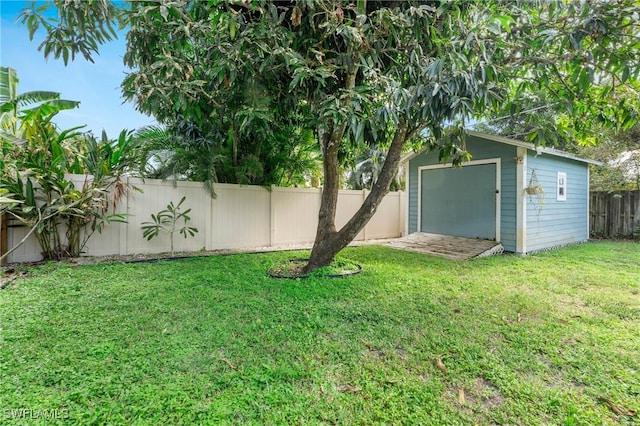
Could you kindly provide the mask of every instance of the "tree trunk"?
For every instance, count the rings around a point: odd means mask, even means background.
[[[397,128],[381,172],[371,191],[360,208],[354,215],[340,230],[336,232],[335,219],[339,187],[339,178],[340,170],[337,157],[337,146],[334,153],[329,151],[325,152],[324,165],[325,182],[323,187],[317,234],[308,264],[304,267],[304,272],[309,272],[321,267],[329,265],[337,254],[350,243],[374,215],[381,201],[389,191],[390,184],[397,171],[403,148],[410,135],[407,124],[401,121]]]

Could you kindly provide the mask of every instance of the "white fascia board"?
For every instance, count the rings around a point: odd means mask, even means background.
[[[534,151],[537,155],[546,154],[599,166],[603,165],[602,162],[577,156],[571,153],[552,148],[537,146],[535,144],[523,141],[500,136],[470,130],[466,130],[467,135],[496,142],[523,148]],[[426,151],[429,148],[425,147],[416,152],[412,152],[407,154],[401,158],[400,163],[401,164],[407,163],[414,158]]]
[[[525,148],[534,151],[538,154],[546,154],[596,165],[602,165],[602,162],[595,160],[583,158],[567,152],[553,148],[538,146],[534,144],[501,136],[467,130],[466,133],[471,136],[491,140],[496,142]]]

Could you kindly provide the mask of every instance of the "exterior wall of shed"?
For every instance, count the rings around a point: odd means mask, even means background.
[[[588,240],[589,235],[588,226],[589,198],[588,165],[579,161],[543,154],[538,156],[532,151],[528,151],[527,160],[527,184],[534,170],[539,184],[544,188],[544,202],[541,206],[536,196],[526,195],[526,252],[532,252],[554,247]],[[567,194],[566,201],[557,201],[557,172],[565,172],[567,176]]]
[[[516,251],[516,198],[518,192],[516,186],[516,164],[515,160],[517,147],[471,136],[467,140],[467,150],[472,154],[472,160],[478,160],[496,158],[501,158],[501,218],[500,222],[501,234],[501,242],[506,251]],[[418,176],[418,168],[423,166],[439,164],[437,151],[424,152],[409,161],[408,192],[408,224],[407,229],[408,233],[418,232],[418,183],[420,176]]]

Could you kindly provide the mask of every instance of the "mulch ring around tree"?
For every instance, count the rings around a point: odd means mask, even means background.
[[[293,258],[274,266],[268,270],[268,275],[273,278],[297,279],[298,278],[318,277],[339,278],[356,275],[362,272],[362,266],[352,261],[343,259],[335,260],[328,266],[320,268],[309,273],[303,271],[309,259],[301,258]]]

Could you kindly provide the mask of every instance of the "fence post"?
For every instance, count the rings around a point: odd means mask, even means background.
[[[119,231],[118,240],[118,255],[124,255],[128,254],[127,242],[128,238],[131,217],[126,216],[126,222],[118,224]],[[120,212],[126,215],[129,213],[129,199],[134,195],[132,190],[126,192],[126,196],[122,200],[118,208]],[[126,176],[126,186],[129,187],[130,183],[130,178]]]
[[[631,232],[634,238],[640,238],[640,190],[633,192],[632,201],[632,208],[631,212],[632,216],[631,223]]]
[[[0,215],[0,256],[4,255],[8,250],[8,216],[5,212]],[[0,264],[0,266],[4,266],[7,264],[7,260],[5,257]]]
[[[214,238],[213,231],[214,226],[213,219],[213,212],[214,204],[213,206],[214,198],[208,193],[209,198],[208,207],[208,211],[205,212],[205,216],[204,245],[205,250],[211,250],[213,239]]]
[[[272,184],[269,192],[270,214],[270,228],[269,247],[273,247],[276,240],[276,212],[274,198],[274,194],[275,188]]]
[[[402,235],[404,229],[404,226],[402,218],[403,217],[402,204],[402,191],[397,191],[398,199],[398,226],[397,231],[399,236],[403,236]]]
[[[363,241],[367,241],[367,237],[366,232],[367,228],[369,225],[371,218],[365,225],[363,228],[362,233],[363,231]],[[367,197],[367,191],[368,190],[364,189],[362,191],[362,201],[361,205],[364,204],[365,201]]]

